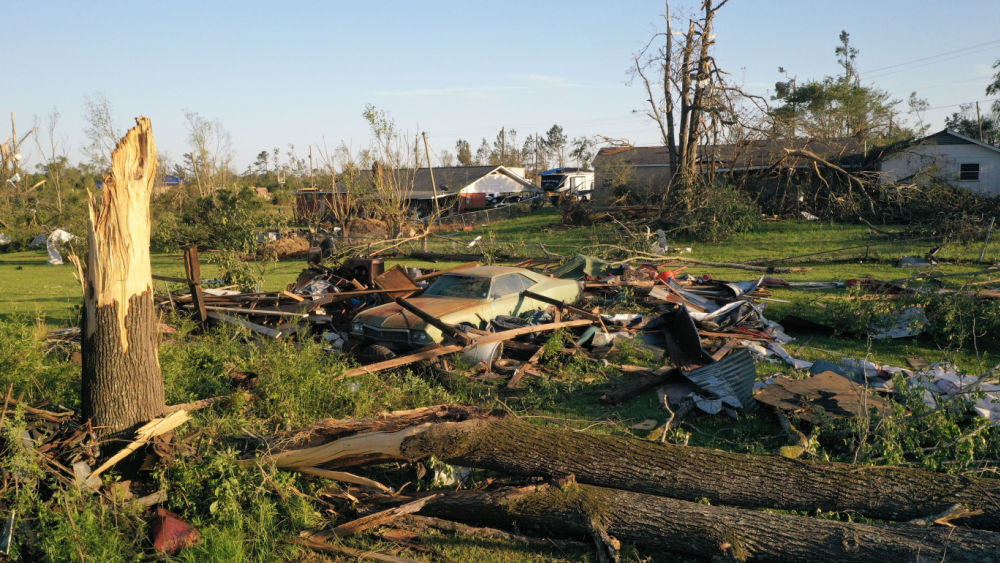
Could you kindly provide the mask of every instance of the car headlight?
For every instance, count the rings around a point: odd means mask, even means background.
[[[362,323],[358,321],[353,321],[352,324],[351,332],[354,334],[362,334],[363,332],[363,325]]]
[[[424,331],[411,331],[410,335],[412,343],[423,344],[429,344],[433,342],[432,338]]]

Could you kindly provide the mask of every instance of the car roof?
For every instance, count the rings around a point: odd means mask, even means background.
[[[493,278],[505,274],[515,273],[525,275],[534,279],[539,275],[535,272],[522,268],[506,266],[476,266],[454,270],[445,274],[468,275],[479,277]]]

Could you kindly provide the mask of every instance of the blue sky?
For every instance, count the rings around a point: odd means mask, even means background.
[[[599,135],[628,139],[637,144],[657,144],[657,130],[642,114],[644,95],[638,84],[627,85],[631,57],[661,25],[662,1],[553,1],[303,2],[174,2],[43,1],[7,3],[4,9],[6,79],[0,91],[0,110],[16,112],[21,132],[56,108],[61,114],[57,135],[73,162],[82,159],[84,97],[105,94],[123,131],[137,114],[151,117],[160,150],[176,163],[186,150],[185,110],[220,121],[232,137],[236,168],[243,171],[259,151],[294,144],[301,158],[309,145],[333,147],[343,141],[356,150],[368,145],[369,134],[361,113],[368,102],[384,110],[410,135],[426,130],[433,151],[453,150],[456,138],[467,138],[475,148],[482,137],[493,138],[501,126],[517,130],[519,140],[560,123],[570,137]],[[984,99],[993,61],[1000,59],[1000,4],[993,0],[969,0],[958,5],[922,0],[843,0],[836,2],[780,0],[732,0],[718,13],[716,60],[751,92],[768,96],[781,65],[801,81],[839,72],[833,51],[842,28],[860,51],[857,62],[864,84],[878,86],[904,101],[914,89],[934,107],[925,117],[935,129],[961,103]],[[699,2],[673,0],[674,13],[691,13]],[[28,159],[39,151],[25,147]]]

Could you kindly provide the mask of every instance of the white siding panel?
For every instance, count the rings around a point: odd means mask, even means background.
[[[503,174],[499,174],[493,173],[481,178],[462,190],[462,194],[475,193],[500,194],[534,191],[529,187]]]
[[[910,147],[883,160],[881,167],[883,174],[882,182],[891,182],[904,179],[918,183],[923,183],[933,178],[978,193],[989,195],[1000,195],[1000,153],[974,144],[963,145],[927,145]],[[959,181],[960,165],[964,163],[979,163],[979,181]]]

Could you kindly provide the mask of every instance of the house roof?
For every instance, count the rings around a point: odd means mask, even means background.
[[[447,167],[433,168],[434,181],[437,186],[437,199],[455,196],[474,182],[495,172],[506,176],[527,187],[542,191],[540,188],[503,166],[470,166],[466,167]],[[427,168],[417,169],[395,169],[388,172],[394,174],[400,184],[405,185],[412,181],[412,188],[409,199],[434,199],[434,190],[431,183],[431,170]],[[338,182],[338,186],[332,190],[299,190],[295,194],[322,194],[345,193],[344,187]],[[357,181],[359,185],[371,185],[373,181],[373,170],[368,169],[360,171]]]
[[[698,146],[699,163],[705,165],[714,160],[717,170],[744,170],[769,167],[779,164],[790,167],[811,166],[811,161],[804,157],[788,155],[788,150],[806,150],[824,159],[846,167],[859,167],[864,159],[862,146],[855,137],[829,140],[799,139],[750,141],[742,144],[727,144]],[[660,167],[669,166],[670,156],[668,148],[664,146],[647,147],[603,147],[594,159],[594,166],[613,166],[618,165]]]
[[[415,170],[411,169],[401,169],[392,171],[399,175],[400,182],[408,183],[412,177],[413,186],[410,199],[434,199],[434,191],[431,181],[431,172],[433,172],[434,182],[437,186],[437,198],[441,198],[455,195],[475,182],[495,172],[506,176],[527,187],[541,189],[503,166],[463,166],[458,167],[420,168]],[[363,170],[360,176],[360,181],[371,183],[372,170]]]
[[[930,145],[950,145],[971,144],[976,145],[994,152],[1000,153],[1000,148],[984,143],[963,135],[953,130],[947,128],[943,130],[913,142],[913,144]]]

